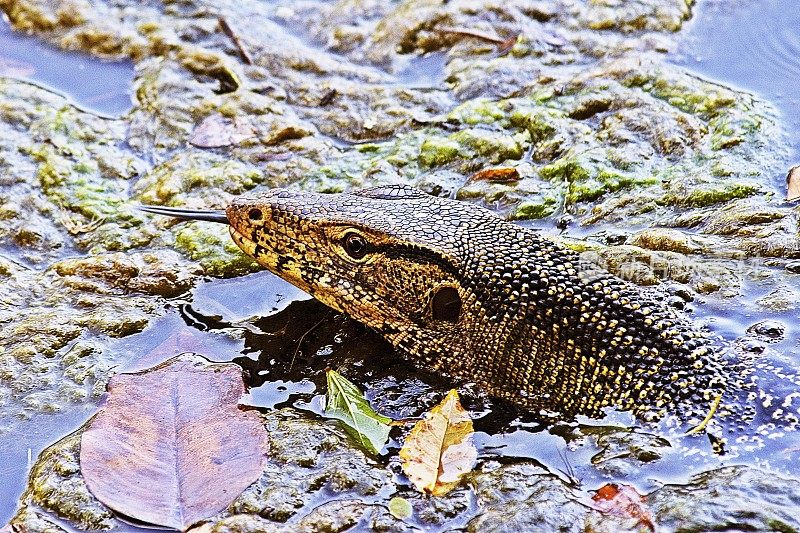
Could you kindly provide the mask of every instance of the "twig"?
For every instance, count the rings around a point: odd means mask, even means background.
[[[478,30],[462,27],[440,27],[435,29],[442,33],[457,35],[474,38],[498,45],[498,52],[500,56],[506,55],[513,47],[517,40],[519,33],[515,33],[505,39],[500,37],[495,34],[491,34]]]
[[[296,348],[292,357],[288,371],[291,372],[297,356],[307,335],[313,331],[318,327],[326,320],[330,317],[331,313],[328,312],[315,324],[303,334],[297,343]]]
[[[218,19],[219,26],[223,33],[228,36],[238,51],[242,59],[246,64],[251,65],[254,63],[251,57],[238,36],[233,30],[225,18],[220,16]]]
[[[495,35],[494,35],[478,30],[462,27],[439,27],[435,29],[442,33],[452,34],[475,38],[495,44],[502,45],[507,41]]]
[[[702,420],[700,424],[686,432],[686,435],[693,435],[702,432],[708,425],[710,423],[720,404],[723,394],[719,394],[712,402],[710,409],[703,421]]]

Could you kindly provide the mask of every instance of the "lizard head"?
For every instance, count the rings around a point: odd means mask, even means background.
[[[237,197],[226,211],[232,237],[240,248],[267,269],[309,293],[317,299],[375,329],[394,342],[410,336],[456,331],[463,317],[464,301],[470,297],[469,291],[462,285],[463,239],[458,237],[472,225],[479,224],[482,217],[473,212],[468,217],[459,211],[469,207],[491,217],[488,211],[461,203],[439,199],[409,187],[392,186],[367,189],[349,193],[325,194],[274,189],[260,194]]]

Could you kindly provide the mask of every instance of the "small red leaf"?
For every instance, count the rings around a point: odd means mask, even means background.
[[[629,485],[620,485],[612,483],[608,483],[596,491],[592,498],[595,508],[602,513],[617,517],[637,520],[637,526],[645,527],[651,531],[655,531],[652,515],[646,504],[645,498]]]
[[[255,131],[253,127],[245,117],[237,117],[233,119],[228,118],[218,113],[214,113],[206,117],[195,127],[188,140],[189,143],[195,146],[203,148],[214,148],[235,145],[255,136]]]
[[[800,166],[792,167],[786,177],[787,185],[787,200],[792,201],[800,199]]]
[[[505,183],[517,181],[521,178],[516,168],[510,167],[500,167],[498,168],[490,168],[481,170],[476,172],[469,177],[468,181],[484,181],[500,183]]]
[[[81,469],[90,491],[102,502],[113,510],[141,521],[178,529],[183,529],[222,510],[261,475],[266,454],[267,440],[266,431],[257,412],[240,410],[237,404],[244,391],[240,368],[232,364],[212,364],[198,356],[182,355],[156,367],[139,373],[117,375],[110,381],[108,405],[92,419],[82,436],[80,457]]]

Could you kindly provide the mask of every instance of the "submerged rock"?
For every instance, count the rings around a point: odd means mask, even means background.
[[[648,502],[653,510],[656,523],[668,530],[710,531],[734,528],[741,530],[762,531],[797,531],[800,527],[800,519],[796,510],[800,500],[800,481],[744,466],[733,466],[694,475],[686,485],[667,485],[648,496]]]

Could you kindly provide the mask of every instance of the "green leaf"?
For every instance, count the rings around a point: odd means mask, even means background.
[[[326,375],[328,391],[326,397],[325,413],[329,416],[344,422],[364,448],[373,453],[378,453],[388,440],[391,419],[378,414],[372,409],[362,393],[356,386],[334,370],[327,370]]]
[[[406,519],[411,517],[413,513],[413,509],[411,503],[407,499],[400,497],[394,497],[389,501],[388,508],[391,515],[400,520]]]

